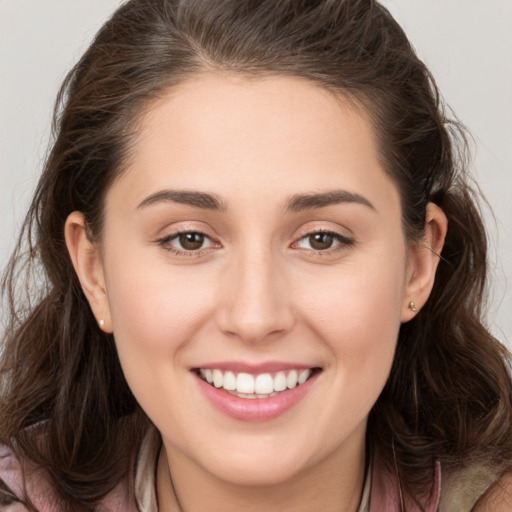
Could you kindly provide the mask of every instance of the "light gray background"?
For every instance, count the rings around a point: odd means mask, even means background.
[[[512,349],[512,29],[512,0],[385,0],[384,2],[403,26],[420,55],[431,69],[446,100],[473,135],[475,142],[474,172],[495,213],[496,221],[487,213],[492,248],[491,265],[493,291],[489,306],[489,323],[493,332]],[[117,0],[0,0],[0,268],[4,267],[14,244],[16,234],[35,185],[48,144],[51,114],[56,93],[65,74],[82,53],[102,23],[121,1]]]

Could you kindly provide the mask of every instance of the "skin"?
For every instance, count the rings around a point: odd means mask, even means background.
[[[424,240],[417,244],[405,239],[402,228],[400,200],[396,187],[381,167],[374,131],[366,113],[353,104],[301,79],[278,77],[252,79],[207,73],[169,91],[145,112],[127,170],[106,195],[104,228],[99,245],[87,239],[82,213],[71,213],[65,228],[68,249],[90,305],[105,331],[114,333],[122,367],[134,395],[162,434],[163,444],[157,471],[158,500],[161,510],[288,510],[357,511],[365,476],[365,434],[368,415],[387,379],[392,364],[399,326],[417,314],[407,307],[412,298],[418,311],[430,293],[447,226],[443,211],[429,204]],[[219,412],[203,395],[191,370],[212,362],[233,360],[254,363],[279,360],[323,369],[304,398],[276,419],[259,422],[242,422]],[[292,212],[288,207],[292,197],[342,190],[365,200],[344,202]],[[224,207],[218,211],[166,200],[146,199],[166,189],[214,194]],[[204,232],[206,243],[200,251],[184,253],[174,236],[177,229]],[[323,229],[342,237],[326,249],[314,250],[310,234]]]
[[[512,508],[512,472],[507,472],[502,475],[498,481],[494,483],[488,491],[479,499],[474,508],[474,512],[509,512]]]

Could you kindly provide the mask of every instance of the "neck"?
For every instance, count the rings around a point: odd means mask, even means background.
[[[157,476],[157,490],[159,510],[163,512],[188,512],[206,509],[210,512],[228,512],[244,510],[244,512],[260,512],[264,510],[275,510],[278,504],[280,512],[309,512],[313,510],[319,510],[343,512],[356,512],[359,507],[366,474],[364,443],[360,452],[349,460],[336,454],[330,456],[305,471],[277,484],[267,485],[238,485],[217,478],[198,466],[162,445],[158,463]]]

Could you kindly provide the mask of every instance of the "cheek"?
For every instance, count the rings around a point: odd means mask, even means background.
[[[199,286],[200,282],[206,280],[207,276],[197,275],[192,278],[191,274],[184,269],[171,269],[165,261],[153,261],[152,264],[144,263],[133,252],[130,258],[111,258],[117,264],[110,267],[106,278],[109,304],[112,317],[112,325],[120,362],[129,385],[139,402],[148,411],[160,406],[156,403],[162,395],[161,383],[167,383],[170,387],[186,372],[186,366],[183,361],[187,346],[210,313],[212,306],[211,286]]]
[[[125,260],[122,265],[113,266],[107,277],[108,300],[113,321],[114,332],[116,336],[146,345],[146,348],[159,349],[172,348],[186,336],[186,332],[194,326],[198,318],[211,303],[211,299],[208,286],[197,286],[202,277],[195,275],[192,280],[189,273],[179,270],[171,272],[166,265],[138,265],[136,259],[132,262]]]
[[[323,341],[332,355],[331,361],[336,370],[336,389],[340,389],[347,396],[357,397],[363,409],[371,407],[378,396],[388,377],[393,360],[399,330],[405,279],[405,265],[395,264],[382,264],[381,259],[377,258],[373,262],[367,261],[361,264],[346,266],[335,277],[331,276],[323,282],[310,283],[307,287],[309,291],[300,295],[305,299],[301,310],[307,311],[307,321],[309,326]]]
[[[187,396],[188,390],[183,388],[181,380],[188,370],[184,362],[187,346],[204,324],[205,318],[211,316],[212,297],[211,286],[198,286],[202,276],[193,279],[186,271],[170,271],[167,264],[141,265],[133,255],[132,260],[117,258],[124,263],[112,266],[106,280],[114,335],[119,358],[127,381],[138,402],[151,418],[165,424],[171,411],[181,411],[189,400]],[[182,389],[180,394],[165,392],[163,385],[170,389]],[[166,408],[162,409],[163,395],[167,404]]]
[[[349,350],[353,349],[358,350],[367,344],[375,345],[379,339],[385,339],[390,332],[395,332],[399,326],[405,285],[405,265],[396,264],[392,265],[372,264],[366,259],[361,262],[340,267],[339,271],[321,276],[316,275],[302,281],[301,291],[296,292],[302,299],[303,304],[300,309],[309,313],[309,320],[314,328],[322,330],[331,341],[339,339],[339,348],[345,347]]]

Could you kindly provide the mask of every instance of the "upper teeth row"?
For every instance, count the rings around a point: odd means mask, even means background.
[[[212,384],[217,388],[222,388],[228,391],[236,391],[239,393],[269,394],[293,388],[307,380],[311,374],[311,369],[297,370],[291,370],[287,374],[283,371],[278,372],[273,376],[269,373],[254,375],[246,373],[236,373],[229,371],[224,372],[219,369],[199,369],[200,374],[208,383]]]

